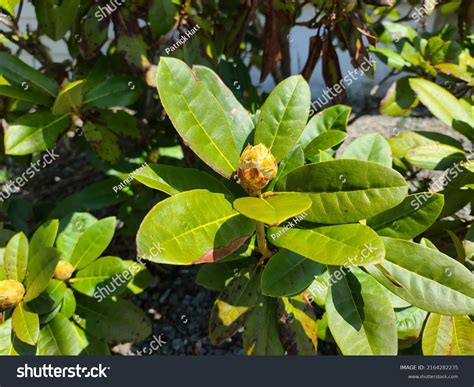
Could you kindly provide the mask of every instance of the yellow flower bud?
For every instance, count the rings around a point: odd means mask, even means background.
[[[72,275],[74,271],[74,266],[70,263],[68,261],[60,260],[57,265],[54,272],[54,277],[59,280],[64,281],[68,280]]]
[[[2,280],[0,283],[0,311],[6,310],[15,306],[22,300],[25,293],[25,289],[21,283],[15,280]]]
[[[272,179],[276,176],[278,169],[278,162],[267,147],[261,143],[255,146],[248,145],[242,154],[240,160],[240,166],[237,172],[241,186],[249,192],[254,192],[265,188]]]

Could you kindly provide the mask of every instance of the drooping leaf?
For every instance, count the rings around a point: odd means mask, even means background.
[[[345,224],[347,225],[328,226],[309,229],[305,229],[274,227],[270,228],[267,234],[270,242],[275,245],[289,250],[320,263],[330,265],[345,265],[349,266],[366,265],[382,262],[385,250],[381,239],[373,230],[366,226],[359,224]]]
[[[380,235],[394,238],[405,239],[411,239],[419,235],[431,226],[439,216],[443,208],[444,202],[444,198],[442,195],[429,192],[424,193],[419,193],[407,196],[398,206],[377,215],[367,220],[367,225],[376,231]]]
[[[170,195],[174,195],[181,192],[196,189],[205,189],[215,193],[224,193],[225,195],[232,196],[232,194],[225,185],[211,175],[196,169],[157,164],[152,164],[136,171],[133,176],[137,180],[148,187],[162,191]]]
[[[358,138],[353,141],[342,154],[342,158],[355,159],[377,162],[388,167],[392,167],[392,160],[390,147],[384,137],[378,133],[369,133]]]
[[[395,171],[377,163],[359,160],[340,159],[331,161],[309,164],[294,170],[278,181],[276,190],[290,192],[304,192],[309,195],[313,203],[306,220],[313,222],[333,224],[355,222],[365,219],[387,210],[399,204],[407,194],[408,187],[403,177]]]
[[[243,336],[243,343],[245,354],[257,356],[264,355],[281,355],[285,352],[279,337],[279,333],[277,307],[277,300],[270,297],[260,296],[257,304],[250,314],[245,323],[245,328]]]
[[[151,333],[151,322],[145,313],[135,305],[129,301],[118,299],[108,299],[98,302],[92,298],[82,295],[78,295],[76,299],[77,303],[76,312],[79,318],[77,319],[78,325],[98,338],[110,343],[123,343],[132,341],[134,342],[146,339]]]
[[[137,235],[138,256],[155,262],[186,265],[197,263],[213,262],[226,256],[238,249],[253,232],[255,227],[254,222],[244,217],[232,208],[232,205],[223,194],[217,194],[202,190],[192,190],[175,195],[157,204],[147,215],[141,225]]]
[[[84,232],[79,238],[71,255],[69,261],[76,269],[80,270],[87,266],[102,254],[110,243],[113,237],[115,231],[116,217],[109,217],[101,220],[89,227]]]
[[[58,136],[68,128],[70,124],[70,120],[67,115],[55,116],[51,113],[47,111],[38,111],[33,113],[29,113],[19,118],[9,126],[5,134],[5,153],[12,155],[27,155],[36,152],[40,152],[55,147]]]
[[[279,160],[285,159],[287,155],[295,146],[306,124],[308,118],[310,102],[310,92],[308,84],[302,76],[292,76],[277,85],[268,97],[261,109],[259,120],[255,132],[254,144],[258,144],[262,143],[271,149],[273,155]]]
[[[383,285],[398,296],[413,305],[430,312],[448,315],[473,314],[474,310],[474,275],[467,268],[448,256],[440,252],[409,241],[382,237],[386,250],[385,260],[378,266],[368,266],[367,270]]]
[[[325,270],[325,266],[317,263],[293,252],[285,250],[281,250],[273,256],[263,270],[261,282],[261,288],[264,295],[275,297],[292,296],[300,293],[312,283],[315,276],[320,274]]]
[[[31,345],[35,345],[38,339],[40,331],[39,318],[37,314],[30,312],[24,308],[23,303],[20,303],[15,309],[12,316],[12,326],[16,336],[21,340],[26,343]]]
[[[331,285],[331,289],[326,301],[326,308],[328,316],[329,328],[339,348],[344,355],[397,355],[397,330],[395,316],[391,303],[380,285],[372,277],[361,270],[355,269],[351,272],[348,272],[339,280]],[[330,267],[330,273],[338,269]]]
[[[4,251],[3,262],[6,278],[15,280],[22,282],[26,275],[28,260],[28,249],[29,247],[27,237],[21,232],[14,235],[9,241]]]
[[[474,355],[474,323],[467,315],[447,316],[431,313],[428,319],[423,334],[422,343],[423,355],[436,355],[440,356],[453,355]]]
[[[240,150],[236,146],[233,138],[231,123],[221,105],[203,82],[198,80],[196,76],[184,62],[173,58],[165,58],[161,57],[158,69],[157,84],[161,101],[174,126],[182,138],[199,157],[220,174],[228,178],[236,171],[239,164]]]

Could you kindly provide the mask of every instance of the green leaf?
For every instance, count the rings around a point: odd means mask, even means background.
[[[317,318],[313,311],[312,307],[305,302],[301,297],[293,298],[282,298],[279,304],[280,313],[284,314],[280,319],[280,328],[282,343],[289,355],[315,355],[317,351],[318,337],[317,338],[318,330]]]
[[[56,267],[57,263],[59,260],[59,255],[56,249],[52,248],[44,248],[29,256],[26,279],[26,293],[23,301],[26,303],[38,297],[47,287]]]
[[[408,186],[404,179],[398,172],[374,162],[355,160],[340,159],[331,161],[309,164],[294,170],[278,181],[277,186],[277,191],[296,192],[302,192],[307,193],[313,202],[311,211],[305,219],[312,222],[333,224],[355,222],[365,219],[387,210],[399,204],[407,194]]]
[[[0,6],[8,12],[11,16],[15,16],[14,8],[19,4],[20,0],[3,0],[1,1],[0,2]]]
[[[255,230],[255,224],[235,211],[230,203],[223,194],[218,194],[203,190],[194,190],[181,193],[171,197],[157,204],[146,216],[141,224],[137,236],[138,256],[154,262],[172,264],[189,265],[195,263],[213,262],[226,256],[238,249]]]
[[[92,334],[96,337],[109,343],[117,343],[138,342],[143,340],[150,336],[152,332],[151,322],[145,313],[131,302],[124,300],[105,299],[100,303],[91,298],[82,295],[78,295],[76,312],[79,318],[77,320],[79,325],[88,332]]]
[[[381,238],[370,228],[360,224],[345,224],[347,225],[328,226],[309,229],[302,229],[278,227],[274,227],[270,228],[267,235],[270,242],[275,245],[294,252],[317,262],[329,265],[333,265],[356,266],[382,262],[385,250]]]
[[[380,112],[385,115],[394,116],[400,116],[406,114],[418,105],[419,101],[416,95],[411,88],[409,84],[409,77],[402,77],[392,84],[380,104]]]
[[[60,311],[65,317],[70,318],[74,315],[76,308],[76,302],[75,298],[74,293],[71,288],[67,288],[64,294],[64,296]]]
[[[143,94],[145,87],[143,81],[133,78],[125,76],[116,76],[107,79],[96,85],[91,89],[87,91],[84,97],[84,105],[89,105],[100,108],[124,107],[134,104]]]
[[[39,112],[29,113],[19,118],[11,125],[7,129],[5,135],[5,153],[11,155],[25,155],[46,150],[55,147],[58,136],[68,128],[70,124],[70,118],[66,115],[58,117],[47,111],[37,111]]]
[[[347,137],[347,133],[337,130],[328,130],[318,136],[308,144],[304,151],[305,157],[309,158],[312,156],[316,155],[320,152],[336,146],[343,142]]]
[[[27,89],[27,90],[19,87],[7,85],[0,85],[0,95],[5,96],[9,98],[27,102],[34,104],[37,104],[46,106],[50,106],[53,102],[53,100],[45,97],[44,94]]]
[[[278,193],[264,198],[250,197],[245,197],[234,200],[233,207],[243,215],[251,219],[271,225],[278,224],[290,218],[301,214],[302,218],[307,214],[303,213],[311,206],[312,203],[308,196],[292,193]]]
[[[422,343],[423,355],[430,355],[445,356],[448,355],[474,355],[474,324],[467,315],[451,316],[445,316],[433,313],[428,318],[423,334]]]
[[[262,107],[258,123],[256,127],[254,144],[262,143],[272,150],[273,155],[279,160],[285,159],[288,153],[293,149],[305,127],[308,118],[311,94],[308,84],[303,77],[298,75],[289,77],[277,85],[268,97]]]
[[[367,270],[383,285],[398,296],[413,305],[427,311],[447,315],[474,314],[474,276],[467,268],[448,256],[438,251],[407,241],[383,237],[386,250],[385,260],[378,266],[368,266]]]
[[[189,168],[185,168],[167,165],[156,164],[148,165],[144,168],[137,170],[132,174],[134,178],[143,184],[149,187],[166,193],[171,196],[181,192],[197,189],[205,189],[215,193],[223,193],[229,196],[233,196],[227,187],[217,179],[210,175],[197,169]]]
[[[209,333],[212,345],[219,345],[232,336],[239,330],[247,318],[250,308],[243,306],[235,306],[227,303],[217,298],[211,310],[209,325]]]
[[[124,111],[101,110],[100,113],[100,123],[102,124],[114,133],[119,136],[124,136],[132,138],[139,139],[140,131],[138,127],[138,118]]]
[[[51,279],[48,285],[44,291],[36,298],[32,301],[28,303],[28,308],[32,311],[41,315],[46,314],[52,311],[58,307],[63,300],[67,287],[65,283],[56,279]]]
[[[434,146],[440,142],[431,140],[431,139],[419,133],[411,131],[403,131],[400,133],[398,133],[394,136],[387,139],[387,141],[390,145],[392,152],[393,156],[399,159],[404,159],[410,149],[417,147],[417,146],[430,145]]]
[[[305,161],[304,153],[301,146],[296,146],[294,150],[288,155],[288,157],[280,162],[278,168],[278,172],[276,178],[271,181],[267,188],[267,191],[271,191],[274,189],[275,185],[279,179],[287,174],[293,170],[304,165]]]
[[[261,267],[260,267],[252,263],[249,267],[240,269],[235,273],[234,277],[226,286],[223,292],[220,294],[219,299],[234,306],[239,306],[254,307],[257,303],[259,293],[261,278]]]
[[[398,53],[394,51],[390,48],[380,47],[376,48],[374,47],[370,47],[370,51],[375,53],[376,56],[385,64],[395,69],[400,70],[404,69],[405,66],[408,67],[412,65],[406,60]]]
[[[254,127],[252,120],[249,114],[235,97],[232,92],[218,76],[218,75],[208,68],[203,66],[193,66],[193,70],[199,79],[203,82],[222,108],[231,124],[231,133],[234,139],[235,145],[240,154],[244,149],[249,140],[249,137]]]
[[[26,274],[28,261],[28,255],[29,247],[27,237],[21,232],[13,236],[8,243],[5,249],[3,259],[3,263],[7,279],[11,279],[23,282]]]
[[[302,133],[298,142],[302,147],[304,149],[315,139],[322,134],[331,130],[338,131],[346,131],[347,127],[347,123],[351,112],[351,108],[343,105],[335,105],[320,112],[313,116],[307,124]]]
[[[55,41],[57,41],[64,37],[64,36],[74,23],[80,7],[80,0],[70,0],[61,2],[57,0],[34,0],[36,15],[40,29],[50,38]]]
[[[446,169],[446,163],[449,163],[449,159],[457,156],[459,159],[463,159],[463,151],[448,145],[442,144],[429,144],[415,147],[410,149],[405,156],[405,159],[414,166],[423,169],[435,170],[439,169],[443,170]]]
[[[5,355],[9,355],[9,352],[12,346],[12,319],[8,319],[5,321],[0,322],[0,355],[5,356]]]
[[[405,308],[397,309],[395,311],[397,322],[397,327],[399,343],[399,347],[407,348],[413,345],[420,338],[426,318],[428,314],[427,312],[414,306],[406,307]]]
[[[74,278],[70,278],[69,282],[75,290],[88,296],[97,298],[102,297],[102,293],[105,293],[107,297],[123,292],[126,288],[126,284],[132,277],[132,275],[120,257],[101,257],[83,269],[78,271]],[[114,290],[109,292],[109,287]],[[120,285],[115,282],[116,278]]]
[[[300,293],[304,290],[312,283],[315,276],[320,274],[325,270],[325,266],[309,260],[302,256],[286,250],[281,250],[271,257],[262,274],[261,284],[262,294],[273,297],[292,296]]]
[[[35,345],[38,339],[40,331],[39,328],[39,318],[37,314],[28,311],[24,309],[23,303],[20,303],[15,309],[12,316],[12,326],[16,336],[21,340],[26,343],[31,345]]]
[[[121,151],[118,137],[104,126],[98,125],[91,122],[86,122],[82,129],[85,138],[100,158],[105,162],[113,164],[118,162],[121,155]]]
[[[132,275],[131,279],[127,284],[127,290],[133,294],[138,294],[142,293],[145,289],[149,287],[153,279],[153,276],[150,270],[144,265],[135,261],[127,260],[128,261],[123,261],[123,263],[127,269]]]
[[[419,235],[430,227],[438,218],[444,206],[444,196],[430,192],[424,193],[419,193],[407,196],[402,203],[393,208],[368,219],[366,223],[380,235],[394,238],[405,239],[412,239]]]
[[[326,302],[326,310],[328,314],[328,321],[330,330],[339,348],[344,355],[397,355],[397,330],[395,316],[391,303],[381,286],[372,277],[361,270],[355,270],[351,272],[347,272],[340,280],[332,283]],[[329,267],[331,274],[340,269]]]
[[[354,140],[346,149],[342,154],[341,158],[354,159],[376,162],[388,167],[392,167],[392,159],[390,146],[383,136],[378,133],[368,133]]]
[[[85,80],[78,80],[67,85],[60,91],[55,101],[52,111],[53,115],[61,115],[73,112],[78,112],[82,104],[83,97],[82,92],[82,86]]]
[[[39,71],[29,66],[15,56],[3,50],[0,54],[0,74],[8,80],[11,84],[22,88],[28,86],[28,88],[35,92],[40,93],[49,97],[55,97],[58,92],[58,86],[56,82],[44,75]]]
[[[306,294],[307,299],[311,302],[315,302],[319,307],[324,307],[326,303],[327,293],[328,293],[331,280],[331,278],[327,270],[321,274],[314,277],[314,279],[307,289]]]
[[[49,247],[53,247],[57,235],[59,224],[58,220],[54,219],[46,222],[39,227],[35,232],[32,237],[30,241],[30,256],[40,249]]]
[[[148,19],[150,24],[150,28],[152,32],[155,37],[164,35],[170,31],[175,23],[175,20],[178,15],[179,7],[171,0],[152,0],[150,5],[148,7]]]
[[[112,240],[115,231],[116,217],[109,217],[101,220],[89,227],[84,232],[79,238],[71,255],[69,261],[76,269],[80,270],[87,266],[100,256],[105,250]]]
[[[243,337],[243,341],[244,351],[246,355],[252,355],[256,356],[265,355],[283,355],[284,349],[279,337],[279,333],[277,307],[277,300],[269,297],[260,296],[257,306],[251,312],[246,322]]]
[[[463,122],[469,126],[471,130],[461,131],[461,133],[465,134],[472,140],[474,137],[474,118],[471,112],[464,108],[463,106],[456,97],[442,87],[430,81],[419,78],[412,78],[409,81],[411,87],[417,95],[420,100],[431,112],[434,115],[443,122],[457,130],[456,121]]]
[[[84,349],[84,345],[80,337],[79,333],[74,324],[68,320],[65,316],[60,313],[58,313],[55,318],[42,328],[39,337],[37,355],[44,356],[73,356],[81,354]]]
[[[232,133],[232,127],[227,115],[216,98],[209,90],[204,82],[197,80],[196,76],[184,62],[173,58],[165,58],[161,57],[158,69],[157,85],[161,101],[174,126],[185,142],[196,154],[212,168],[228,179],[238,168],[241,149],[237,149]]]
[[[87,213],[81,213],[77,212],[68,215],[60,221],[59,232],[56,242],[56,246],[62,255],[61,259],[69,261],[76,245],[79,239],[86,229],[95,224],[98,220],[93,216]]]

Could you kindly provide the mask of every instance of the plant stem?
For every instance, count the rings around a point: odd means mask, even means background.
[[[271,257],[272,253],[268,246],[265,234],[265,230],[264,225],[262,222],[256,222],[257,243],[259,251],[265,259]]]

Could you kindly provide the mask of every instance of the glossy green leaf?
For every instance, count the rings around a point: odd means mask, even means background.
[[[116,76],[105,80],[86,92],[84,99],[84,105],[89,105],[100,108],[122,107],[134,104],[143,94],[145,87],[143,82],[134,78],[123,76]]]
[[[84,348],[74,324],[68,320],[65,316],[60,313],[55,316],[55,318],[42,328],[39,337],[37,355],[44,356],[73,356],[81,354]]]
[[[375,162],[379,163],[388,167],[392,167],[392,161],[390,145],[388,143],[382,135],[378,133],[369,133],[355,139],[346,149],[342,154],[342,158],[363,160]]]
[[[328,314],[328,321],[331,332],[339,348],[344,355],[397,355],[397,330],[395,316],[391,303],[381,286],[372,277],[361,270],[355,270],[351,272],[347,272],[343,278],[331,285],[331,289],[326,301],[326,310]],[[337,268],[329,268],[332,274]]]
[[[34,2],[36,14],[40,28],[45,33],[53,40],[57,41],[64,37],[64,36],[74,23],[80,7],[80,0],[71,0],[60,2],[57,0],[35,0]]]
[[[423,334],[422,343],[423,355],[430,355],[445,356],[448,355],[474,355],[474,323],[467,315],[451,316],[447,316],[431,313],[428,319]]]
[[[65,317],[70,318],[74,315],[76,308],[76,302],[73,290],[69,288],[67,289],[66,289],[60,311]]]
[[[390,48],[384,47],[380,47],[376,48],[371,46],[370,51],[375,53],[376,56],[385,64],[395,69],[400,70],[404,69],[404,67],[411,67],[411,63],[404,59],[404,57]]]
[[[419,133],[411,131],[402,131],[394,136],[387,139],[392,151],[393,156],[399,159],[404,159],[410,149],[414,148],[418,146],[430,145],[434,146],[439,143]]]
[[[49,247],[53,247],[57,235],[59,224],[58,220],[54,219],[46,222],[39,227],[35,232],[31,238],[30,243],[30,256],[40,249]]]
[[[415,147],[410,149],[405,156],[405,158],[409,163],[418,168],[433,170],[439,169],[443,170],[446,169],[443,160],[449,164],[449,158],[456,157],[463,160],[463,151],[451,146],[443,144],[429,144]]]
[[[320,152],[336,146],[343,142],[347,137],[347,133],[342,131],[336,130],[329,130],[324,132],[311,141],[305,148],[304,153],[306,158],[316,155]]]
[[[233,203],[234,208],[246,217],[271,225],[278,224],[290,218],[298,215],[305,216],[305,212],[312,204],[311,200],[305,195],[290,193],[277,193],[274,195],[268,196],[264,198],[250,197],[245,197],[237,199]]]
[[[238,249],[253,232],[255,228],[254,222],[244,217],[232,208],[232,205],[223,194],[217,194],[202,190],[194,190],[181,193],[171,197],[157,204],[144,218],[137,235],[138,256],[156,262],[162,263],[187,265],[195,263],[213,262],[226,256]]]
[[[294,170],[280,180],[277,184],[278,191],[295,192],[303,192],[308,194],[313,202],[311,210],[305,220],[320,223],[334,224],[356,222],[370,217],[387,210],[399,204],[407,194],[408,186],[404,179],[398,172],[377,163],[359,160],[340,159],[331,161],[309,164]]]
[[[132,138],[138,139],[140,135],[140,130],[138,126],[139,121],[137,117],[132,115],[127,112],[123,111],[102,110],[100,113],[100,123],[107,127],[111,131],[118,136],[124,136]]]
[[[4,85],[0,85],[0,95],[5,96],[9,98],[27,102],[34,104],[44,105],[45,106],[49,106],[53,103],[52,99],[45,97],[45,95],[28,89],[26,90],[20,87],[16,86]]]
[[[302,297],[296,297],[294,298],[282,298],[279,303],[280,311],[283,315],[280,319],[281,337],[282,343],[289,355],[315,355],[317,351],[318,340],[318,329],[317,318],[311,306],[306,303]]]
[[[11,279],[23,282],[26,274],[28,261],[28,255],[29,247],[27,237],[21,232],[14,235],[9,241],[5,249],[3,259],[3,263],[7,279]]]
[[[105,250],[112,240],[115,231],[116,217],[109,217],[101,220],[89,227],[84,232],[79,238],[71,255],[69,261],[76,269],[80,270],[87,266],[100,256]]]
[[[26,283],[26,293],[23,301],[26,303],[38,297],[47,287],[56,267],[57,263],[59,260],[59,254],[55,248],[44,248],[36,252],[35,252],[29,257],[27,269],[27,274],[25,279]]]
[[[23,303],[20,303],[15,309],[12,316],[12,326],[16,336],[21,340],[26,343],[31,345],[35,345],[38,339],[40,331],[39,318],[37,314],[27,311],[24,307]]]
[[[65,283],[56,279],[51,279],[46,288],[39,296],[32,301],[28,303],[28,308],[32,311],[41,315],[51,312],[59,306],[63,300],[67,287]]]
[[[189,67],[182,61],[172,58],[161,57],[158,69],[157,85],[161,101],[174,126],[182,138],[199,157],[220,174],[228,178],[237,170],[239,164],[240,150],[236,147],[232,132],[232,127],[227,115],[220,104],[204,83],[199,81]]]
[[[55,147],[58,136],[68,128],[70,124],[70,120],[67,115],[59,116],[55,116],[51,113],[47,111],[37,111],[39,112],[29,113],[19,118],[9,126],[5,134],[5,153],[11,155],[26,155],[37,152],[40,152]]]
[[[455,260],[440,252],[424,246],[408,241],[383,237],[386,253],[385,259],[379,266],[368,266],[367,270],[382,284],[394,293],[411,304],[427,311],[447,315],[474,314],[474,275],[466,268]]]
[[[394,310],[395,311],[397,322],[398,340],[403,342],[399,343],[399,347],[406,348],[411,346],[419,340],[424,326],[424,323],[428,314],[427,312],[414,306],[407,307]]]
[[[245,146],[249,141],[249,137],[254,127],[252,120],[249,114],[235,97],[233,93],[217,75],[217,74],[207,67],[201,66],[193,66],[193,70],[199,79],[203,82],[222,108],[231,124],[232,129],[231,133],[234,139],[235,145],[239,153],[243,152]]]
[[[99,157],[99,158],[107,163],[114,164],[118,162],[121,156],[121,150],[118,137],[104,126],[95,124],[89,121],[82,127],[82,132],[86,140],[91,146]]]
[[[56,244],[57,249],[61,252],[62,256],[61,259],[69,261],[76,245],[80,237],[86,229],[99,221],[95,217],[87,213],[81,213],[77,212],[69,215],[62,219],[61,219],[59,227],[59,233],[57,237]]]
[[[13,85],[24,88],[26,86],[33,91],[48,96],[48,98],[55,97],[58,92],[58,86],[56,82],[44,75],[39,71],[29,66],[15,56],[3,50],[0,54],[0,73]]]
[[[0,2],[0,6],[12,16],[15,16],[14,8],[20,3],[20,0],[3,0]]]
[[[279,179],[287,174],[293,170],[304,165],[305,161],[305,157],[302,148],[298,145],[288,156],[288,157],[279,163],[277,175],[270,183],[267,187],[267,191],[271,191],[274,189],[275,185]]]
[[[219,299],[231,305],[236,306],[254,307],[257,303],[260,288],[261,278],[261,267],[253,264],[248,267],[240,269],[235,273],[234,277],[226,286],[223,292],[220,294]]]
[[[179,11],[179,7],[175,3],[173,0],[152,0],[148,8],[148,19],[150,24],[150,28],[154,36],[159,36],[164,35],[170,31],[175,23],[175,19],[178,15]]]
[[[69,84],[62,89],[59,93],[55,101],[52,111],[53,115],[61,115],[73,112],[78,112],[82,104],[83,99],[82,90],[82,86],[85,80],[79,80]]]
[[[430,227],[438,218],[444,206],[444,199],[443,195],[430,192],[420,193],[407,196],[399,205],[375,216],[367,220],[367,225],[376,231],[380,235],[394,238],[405,239],[411,239],[419,235]]]
[[[105,299],[100,303],[91,298],[79,294],[76,299],[77,303],[76,312],[78,316],[77,322],[81,327],[95,336],[108,342],[118,343],[135,342],[141,341],[149,337],[152,332],[151,322],[145,313],[131,302],[124,300]]]
[[[382,262],[385,250],[381,239],[373,230],[366,226],[359,224],[349,224],[345,225],[328,226],[309,229],[303,229],[275,227],[270,228],[267,235],[270,242],[276,246],[281,247],[323,264],[352,266],[357,265],[367,265]]]
[[[124,263],[121,258],[115,257],[101,257],[83,269],[78,271],[74,278],[70,278],[69,282],[75,290],[88,296],[105,298],[119,293],[125,290],[127,282],[131,280],[132,275],[128,268]]]
[[[402,77],[392,84],[388,90],[387,93],[380,103],[380,112],[385,115],[392,116],[399,116],[407,113],[417,106],[419,102],[417,97],[409,85],[409,77]]]
[[[254,143],[258,144],[262,143],[272,150],[273,155],[279,160],[285,159],[288,153],[293,149],[305,127],[308,118],[311,94],[308,84],[302,76],[291,76],[280,83],[275,87],[263,105],[261,111],[258,123],[256,127]]]
[[[315,139],[322,134],[331,130],[338,131],[346,131],[348,121],[351,111],[350,107],[342,105],[335,105],[320,112],[313,116],[307,124],[302,133],[298,142],[302,147],[304,149]]]
[[[279,333],[277,307],[277,300],[269,297],[260,296],[257,305],[252,311],[246,321],[243,337],[243,341],[244,351],[246,355],[252,355],[256,356],[267,355],[283,355],[284,349],[279,337]]]
[[[197,169],[177,167],[168,165],[152,164],[136,171],[133,176],[136,180],[149,187],[166,193],[169,195],[174,195],[181,192],[196,189],[205,189],[215,193],[223,193],[232,197],[232,194],[226,186],[217,179],[210,175]]]
[[[308,287],[306,291],[306,297],[311,303],[314,302],[320,307],[324,307],[326,303],[327,296],[332,278],[327,270],[319,275],[314,276],[312,283]]]
[[[5,321],[0,322],[0,355],[4,356],[9,354],[10,349],[12,345],[12,319],[8,319]]]
[[[312,261],[302,256],[286,250],[281,250],[272,257],[265,267],[262,274],[261,285],[262,293],[266,295],[274,297],[291,296],[301,293],[304,290],[312,283],[315,276],[320,274],[325,270],[325,266]]]
[[[127,289],[127,293],[139,294],[149,287],[153,279],[153,275],[149,269],[142,263],[135,261],[127,260],[122,262],[133,277],[128,281],[126,285]],[[125,271],[124,276],[128,277]]]

